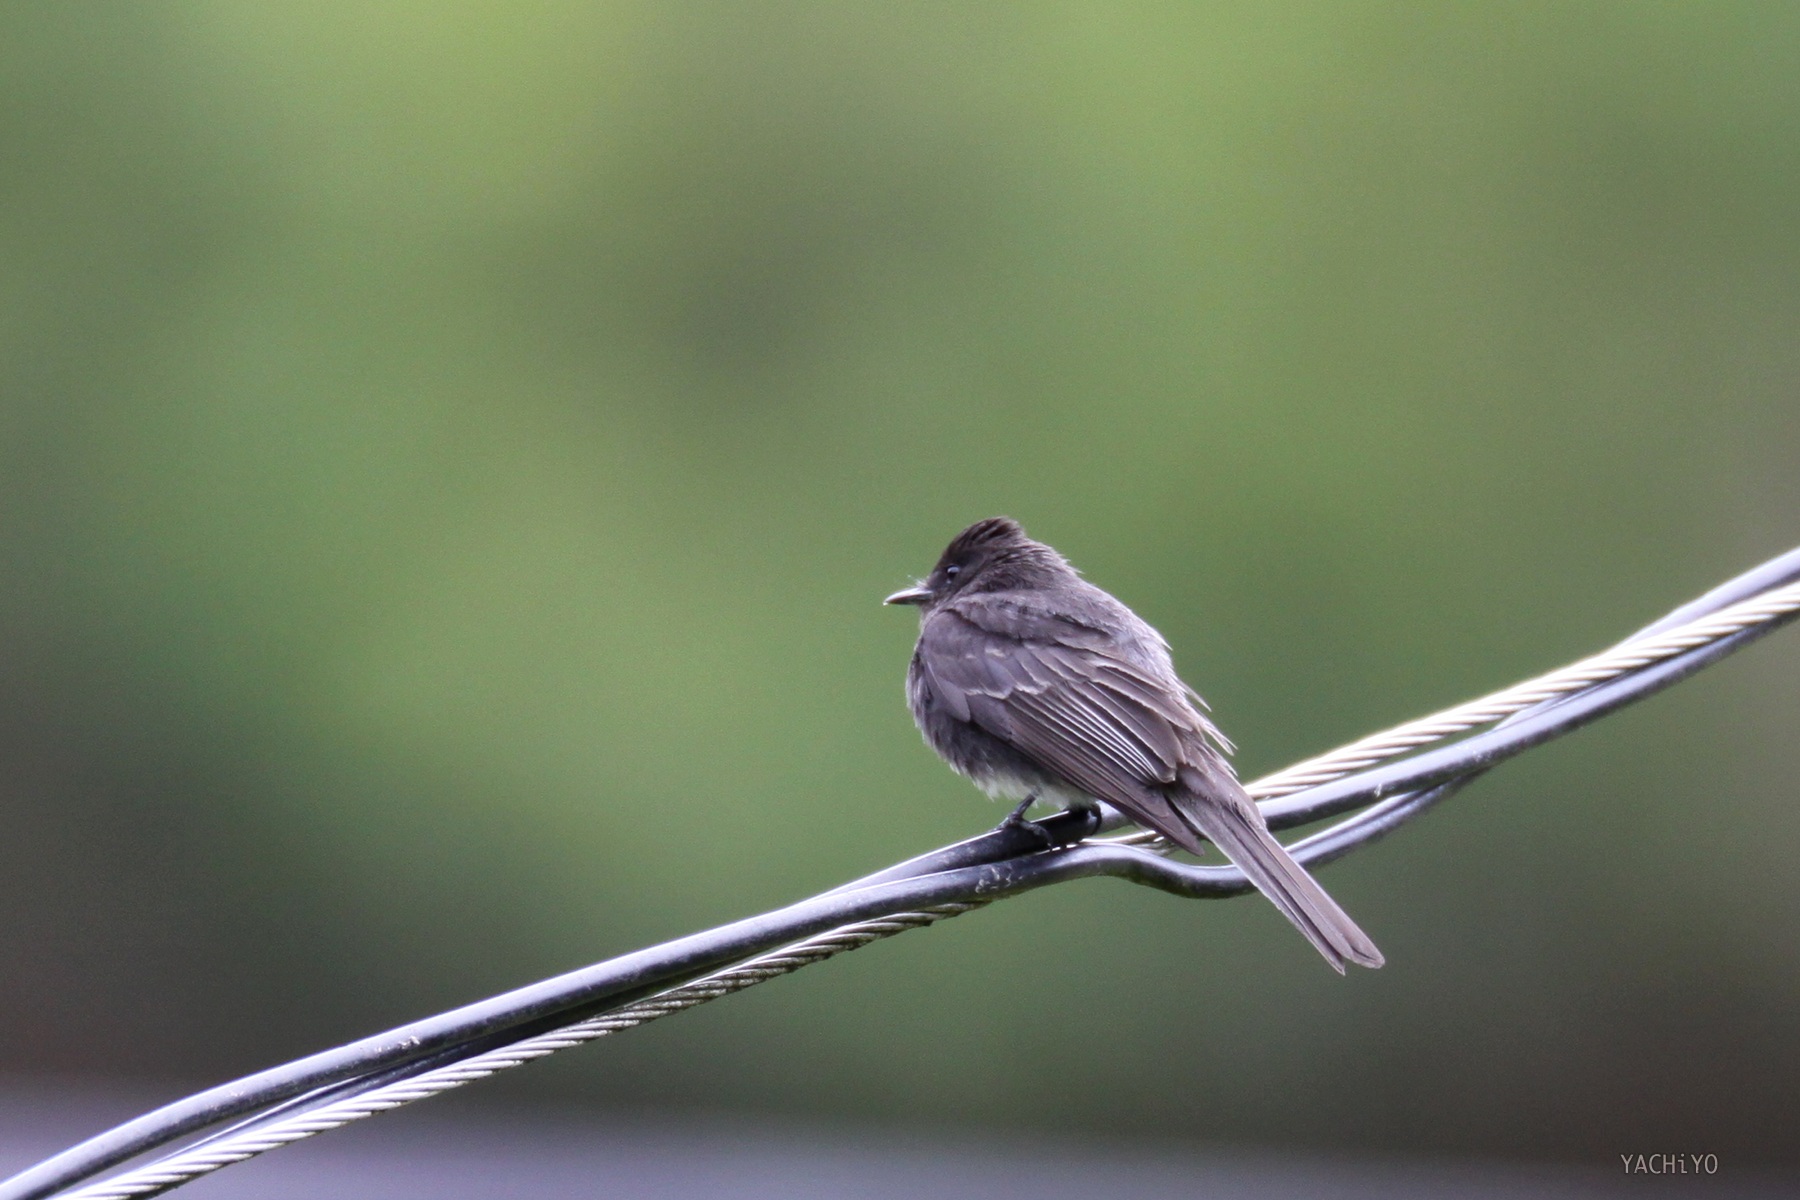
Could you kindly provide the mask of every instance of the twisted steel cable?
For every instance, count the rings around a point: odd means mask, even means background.
[[[1248,789],[1257,799],[1271,799],[1335,780],[1385,760],[1476,727],[1493,723],[1520,711],[1618,677],[1800,609],[1800,586],[1797,582],[1654,636],[1628,641],[1609,650],[1462,705],[1373,734],[1324,755],[1296,764],[1252,783]]]
[[[1632,638],[1608,650],[1461,705],[1381,731],[1249,783],[1245,788],[1258,801],[1274,799],[1335,781],[1411,751],[1537,707],[1710,644],[1800,610],[1800,582],[1775,589],[1665,631]],[[1142,831],[1111,839],[1118,844],[1155,845],[1164,841],[1158,834]]]
[[[999,831],[944,848],[784,909],[642,951],[191,1096],[88,1141],[0,1185],[0,1200],[32,1200],[88,1180],[114,1164],[239,1115],[258,1115],[160,1159],[71,1195],[117,1198],[151,1195],[248,1157],[611,1033],[683,1010],[871,942],[1033,888],[1073,878],[1111,875],[1188,896],[1227,896],[1249,887],[1236,868],[1197,866],[1159,858],[1149,835],[1081,841],[1095,830],[1063,816],[1040,823],[1067,836],[1051,854]],[[1290,847],[1303,864],[1325,863],[1392,830],[1484,772],[1496,762],[1667,686],[1793,618],[1800,609],[1800,550],[1795,550],[1715,589],[1603,653],[1475,701],[1369,737],[1248,785],[1259,798],[1288,797],[1269,806],[1272,827],[1286,827],[1380,802]],[[1499,719],[1501,727],[1384,767],[1374,765]]]

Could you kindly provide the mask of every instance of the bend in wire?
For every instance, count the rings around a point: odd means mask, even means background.
[[[975,899],[843,926],[751,959],[651,997],[544,1034],[274,1120],[225,1133],[141,1167],[62,1195],[69,1200],[132,1200],[162,1192],[227,1165],[491,1075],[608,1034],[656,1020],[909,929],[922,927],[991,902]],[[1800,582],[1761,594],[1664,632],[1630,641],[1560,669],[1444,711],[1391,728],[1252,782],[1247,789],[1258,799],[1270,799],[1339,779],[1379,762],[1637,670],[1800,609]],[[1157,848],[1157,835],[1140,832],[1105,842]]]

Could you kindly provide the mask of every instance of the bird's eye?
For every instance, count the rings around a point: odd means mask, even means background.
[[[958,565],[950,565],[945,568],[945,572],[946,578],[954,578],[959,574],[962,568]]]

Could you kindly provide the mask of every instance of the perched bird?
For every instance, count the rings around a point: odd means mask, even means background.
[[[1017,823],[1038,799],[1090,810],[1101,800],[1188,851],[1202,853],[1205,838],[1235,863],[1341,974],[1347,961],[1375,969],[1385,961],[1375,945],[1276,840],[1224,756],[1231,746],[1202,712],[1204,701],[1175,674],[1167,643],[1119,600],[1084,580],[1053,548],[1031,539],[1011,518],[979,520],[956,536],[924,582],[887,597],[885,602],[921,608],[921,631],[906,679],[912,715],[932,749],[991,796],[1022,801],[1008,821]]]

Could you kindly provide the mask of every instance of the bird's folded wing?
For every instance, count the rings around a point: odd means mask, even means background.
[[[1206,723],[1171,686],[1096,646],[1088,631],[1045,614],[1027,623],[1016,610],[1005,615],[1006,632],[985,628],[987,614],[978,609],[966,615],[951,608],[929,623],[921,660],[933,691],[951,712],[1006,741],[1055,774],[1153,828],[1185,830],[1164,791],[1178,780],[1182,766],[1223,765],[1206,739]]]

